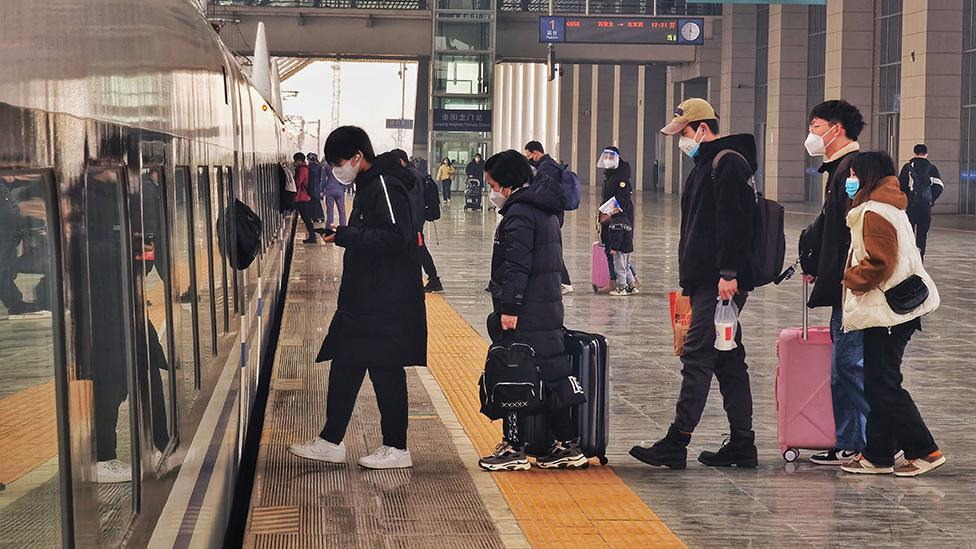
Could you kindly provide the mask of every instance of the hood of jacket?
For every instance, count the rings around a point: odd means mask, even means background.
[[[563,204],[561,195],[558,188],[553,188],[548,179],[540,182],[532,184],[516,189],[514,189],[499,212],[501,215],[505,215],[515,204],[525,204],[550,214],[559,214],[563,212]]]
[[[886,176],[873,191],[866,195],[863,191],[859,191],[855,197],[852,207],[856,207],[866,202],[871,201],[879,202],[893,206],[901,210],[906,210],[908,205],[908,200],[906,195],[901,191],[899,180],[893,176]]]
[[[746,159],[750,166],[754,174],[758,168],[756,140],[752,134],[735,134],[719,138],[713,141],[700,143],[699,153],[695,158],[695,165],[698,166],[710,165],[717,154],[721,151],[727,149],[731,149],[741,154]]]
[[[387,152],[376,157],[372,163],[370,169],[359,173],[356,178],[357,184],[362,184],[373,179],[379,178],[381,175],[394,177],[401,181],[408,190],[412,189],[418,182],[414,174],[409,170],[401,165],[399,159],[395,158],[391,153]]]

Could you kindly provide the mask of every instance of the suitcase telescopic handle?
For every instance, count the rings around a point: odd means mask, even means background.
[[[802,338],[805,342],[809,337],[809,310],[807,306],[809,291],[809,284],[805,279],[803,282],[803,293],[802,291],[803,300],[801,308],[802,310]]]

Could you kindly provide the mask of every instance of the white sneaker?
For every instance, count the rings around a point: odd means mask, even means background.
[[[561,291],[563,295],[574,292],[574,289],[572,285],[565,284],[561,284]]]
[[[626,296],[631,295],[627,290],[625,287],[619,287],[619,286],[613,290],[609,291],[609,295],[614,296]]]
[[[319,437],[316,437],[308,441],[289,445],[289,452],[301,458],[329,463],[340,464],[346,463],[346,450],[343,442],[337,445],[327,441]]]
[[[408,468],[413,466],[411,455],[409,450],[402,450],[387,446],[381,446],[372,454],[359,459],[358,463],[361,467],[369,469],[387,469]]]
[[[132,471],[129,465],[117,459],[105,461],[98,461],[96,469],[97,482],[108,484],[130,482],[132,479]]]

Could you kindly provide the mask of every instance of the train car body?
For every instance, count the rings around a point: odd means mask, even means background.
[[[207,21],[199,5],[187,0],[48,0],[6,3],[0,21],[0,267],[0,547],[192,547],[220,545],[226,526],[245,432],[269,335],[268,316],[278,302],[291,223],[278,213],[279,189],[292,147],[272,102],[259,94]],[[263,219],[262,253],[245,271],[234,270],[227,261],[228,209],[239,198]]]

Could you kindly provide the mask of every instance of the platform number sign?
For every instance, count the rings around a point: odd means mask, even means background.
[[[540,18],[540,42],[565,42],[566,17],[550,17],[544,16]]]

